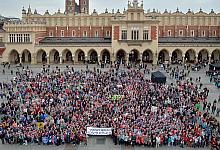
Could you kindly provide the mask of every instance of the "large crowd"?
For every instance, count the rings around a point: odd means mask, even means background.
[[[158,147],[163,145],[174,146],[180,146],[203,147],[218,143],[216,138],[220,134],[220,125],[216,119],[210,115],[209,111],[205,108],[206,111],[201,111],[200,105],[206,103],[209,92],[206,87],[202,90],[193,84],[191,80],[184,80],[168,85],[153,83],[145,77],[145,74],[139,70],[131,69],[124,71],[117,70],[113,68],[105,72],[100,70],[86,70],[76,71],[72,68],[67,67],[63,72],[58,67],[52,71],[48,68],[43,68],[40,72],[35,75],[29,68],[23,70],[23,72],[16,72],[15,78],[9,83],[0,83],[0,99],[8,99],[1,103],[0,112],[0,138],[3,144],[7,143],[12,144],[27,144],[31,143],[60,145],[67,143],[78,144],[82,142],[87,142],[88,136],[86,132],[86,127],[112,128],[112,137],[115,144],[136,145],[143,145],[153,147]],[[116,99],[111,99],[112,95],[121,95]],[[175,70],[169,75],[179,77],[179,75],[175,76]],[[181,77],[187,75],[182,71]]]

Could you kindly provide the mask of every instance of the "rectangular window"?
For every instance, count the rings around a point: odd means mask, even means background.
[[[0,38],[0,42],[3,42],[3,38],[1,36]]]
[[[9,41],[11,44],[13,40],[12,35],[13,34],[9,34]]]
[[[110,37],[110,31],[108,29],[106,32],[106,37]]]
[[[87,37],[87,31],[83,31],[83,37]]]
[[[73,30],[72,33],[72,37],[75,37],[76,35],[75,30]]]
[[[149,40],[149,30],[144,30],[143,33],[143,40]]]
[[[99,35],[98,31],[95,31],[95,37],[99,37]]]
[[[131,20],[134,20],[134,13],[131,13]]]
[[[193,37],[195,36],[195,31],[193,30],[190,31],[190,36]]]
[[[216,37],[216,30],[214,30],[213,33],[213,37]]]
[[[204,29],[201,34],[202,37],[205,37],[205,33],[206,34]]]
[[[127,40],[127,30],[122,30],[121,39],[123,40]]]
[[[137,19],[140,20],[140,13],[137,13]]]
[[[61,30],[61,37],[64,37],[64,30]]]
[[[31,42],[30,39],[30,34],[24,34],[24,42],[26,43]]]
[[[49,37],[53,37],[53,31],[49,31]]]
[[[171,31],[172,30],[168,30],[167,36],[170,37],[172,36]]]
[[[134,40],[139,40],[139,29],[137,28],[133,28],[132,31],[131,39]]]
[[[183,37],[183,30],[179,30],[179,37]]]

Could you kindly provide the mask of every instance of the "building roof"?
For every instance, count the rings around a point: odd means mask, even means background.
[[[218,37],[160,37],[159,39],[159,43],[220,43],[220,38]]]
[[[74,44],[74,43],[78,44],[93,43],[111,43],[111,38],[102,38],[96,37],[98,38],[94,37],[47,37],[45,38],[38,43],[43,44]]]

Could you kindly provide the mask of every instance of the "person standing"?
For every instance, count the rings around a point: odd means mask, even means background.
[[[156,137],[156,148],[159,148],[160,144],[160,136],[158,134]]]

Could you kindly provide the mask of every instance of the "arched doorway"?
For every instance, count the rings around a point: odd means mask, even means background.
[[[57,50],[52,50],[50,53],[49,57],[50,59],[50,63],[55,63],[56,64],[60,62],[60,58],[59,53]]]
[[[117,63],[120,64],[124,64],[126,60],[125,61],[126,52],[123,50],[119,50],[116,55],[117,59]]]
[[[22,63],[31,63],[31,54],[29,50],[24,50],[22,54]]]
[[[14,63],[15,64],[20,63],[19,52],[18,54],[17,50],[12,50],[10,53],[9,57],[9,61],[10,63]]]
[[[201,62],[205,62],[209,60],[209,52],[206,50],[204,49],[200,51],[198,55],[198,61]]]
[[[102,55],[102,62],[105,63],[110,63],[110,54],[108,50],[103,50],[101,57]]]
[[[91,52],[90,50],[88,54],[89,58],[89,62],[90,64],[94,64],[98,63],[98,55],[96,51],[95,50],[91,50]]]
[[[220,49],[217,49],[213,51],[211,57],[211,58],[213,62],[220,62]]]
[[[176,64],[182,62],[182,58],[183,60],[182,55],[182,51],[178,49],[177,49],[173,51],[172,54],[171,60],[173,64]]]
[[[138,63],[139,59],[139,52],[136,50],[132,50],[129,54],[129,62],[134,63]]]
[[[37,52],[37,56],[36,59],[37,63],[46,63],[47,61],[47,55],[45,51],[43,50],[41,50]]]
[[[151,50],[146,50],[143,52],[142,61],[145,63],[153,63],[153,54]]]
[[[74,62],[77,63],[85,63],[85,55],[84,51],[83,51],[79,49],[79,50],[76,51],[75,56]]]
[[[62,60],[63,59],[62,61],[66,63],[71,63],[73,60],[72,54],[70,50],[65,50],[62,55],[63,56]]]
[[[194,50],[191,49],[187,51],[185,55],[185,61],[188,63],[195,63],[195,56],[196,54]]]
[[[169,61],[169,54],[167,50],[162,50],[159,52],[158,59],[159,64],[160,63],[164,63],[165,61]]]

